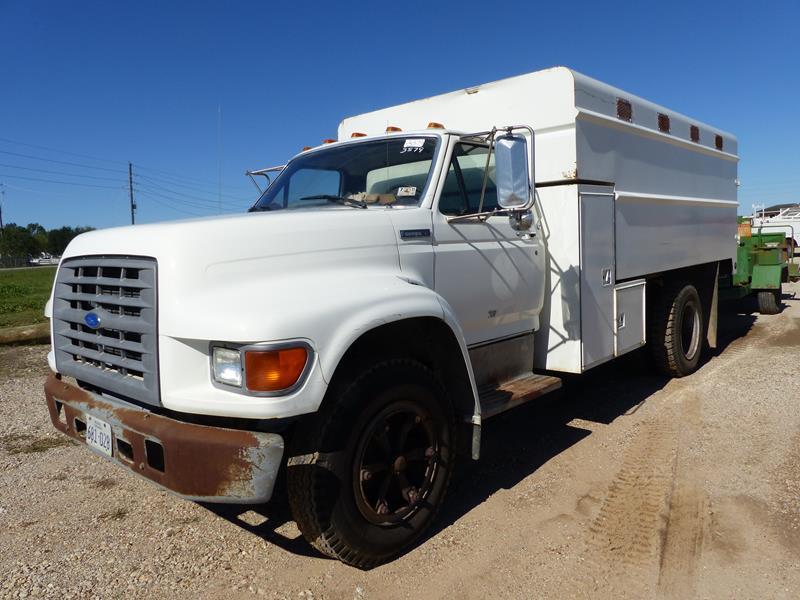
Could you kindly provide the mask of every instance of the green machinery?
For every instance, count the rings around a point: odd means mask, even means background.
[[[794,258],[795,248],[794,241],[790,238],[786,238],[784,232],[769,232],[759,227],[752,227],[748,219],[739,224],[736,262],[732,274],[721,275],[719,289],[721,300],[733,300],[753,294],[757,295],[759,310],[762,314],[775,314],[780,311],[782,282],[800,280],[797,263]]]

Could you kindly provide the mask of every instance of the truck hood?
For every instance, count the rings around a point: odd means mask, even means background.
[[[68,247],[63,258],[88,255],[120,255],[156,258],[158,265],[158,299],[160,334],[209,340],[224,332],[229,340],[233,329],[241,341],[249,341],[254,332],[248,332],[244,313],[259,312],[265,321],[295,311],[311,300],[324,301],[325,285],[335,279],[356,278],[377,273],[400,273],[396,233],[387,210],[379,209],[332,208],[320,210],[289,210],[277,212],[264,212],[107,229],[79,235]],[[225,323],[219,323],[220,312],[230,315]],[[217,317],[214,326],[207,322],[211,313]],[[235,325],[241,315],[241,328]]]

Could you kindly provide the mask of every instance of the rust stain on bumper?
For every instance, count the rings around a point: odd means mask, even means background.
[[[271,496],[283,453],[283,438],[277,434],[212,427],[188,423],[115,402],[66,383],[51,375],[45,383],[45,394],[52,423],[58,430],[85,444],[84,433],[87,413],[111,425],[113,457],[102,455],[184,498],[209,502],[248,503],[266,502]]]

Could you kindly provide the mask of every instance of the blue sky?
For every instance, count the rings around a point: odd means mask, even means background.
[[[104,227],[129,223],[127,160],[134,163],[139,208],[137,223],[216,213],[220,164],[224,211],[244,210],[254,199],[255,189],[243,173],[247,169],[282,163],[302,147],[336,135],[337,124],[345,116],[538,69],[563,64],[738,135],[740,153],[740,212],[749,212],[752,202],[800,201],[800,127],[796,110],[800,93],[800,2],[570,2],[355,2],[92,2],[0,0],[0,182],[5,184],[4,222],[38,222],[47,227],[87,225]]]

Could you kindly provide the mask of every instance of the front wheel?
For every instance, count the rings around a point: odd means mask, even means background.
[[[408,360],[394,360],[381,363],[365,371],[351,383],[329,408],[299,426],[292,441],[287,469],[288,496],[294,517],[305,538],[322,553],[357,567],[370,568],[397,556],[416,542],[434,519],[444,498],[453,468],[454,452],[454,418],[441,387],[431,371],[419,363]]]

